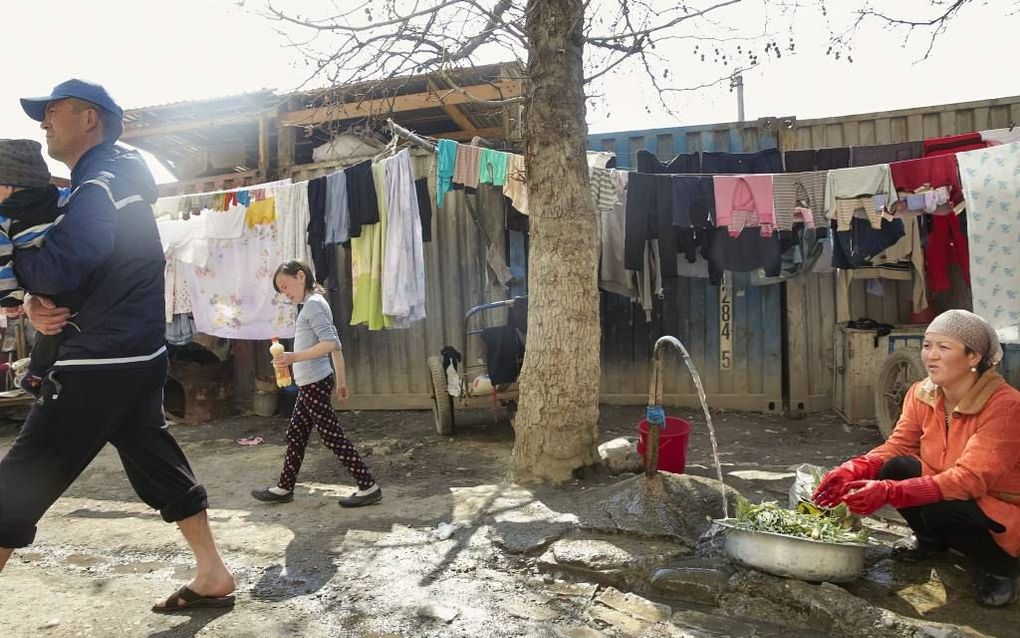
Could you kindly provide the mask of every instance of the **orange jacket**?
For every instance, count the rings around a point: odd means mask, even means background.
[[[932,475],[945,500],[975,500],[985,514],[1007,528],[1003,534],[993,534],[997,543],[1012,556],[1020,556],[1020,392],[1010,386],[995,372],[986,372],[953,410],[948,431],[945,422],[944,396],[942,390],[927,379],[913,385],[906,396],[902,413],[893,432],[887,441],[870,452],[886,459],[896,456],[912,456],[921,460],[923,475]]]

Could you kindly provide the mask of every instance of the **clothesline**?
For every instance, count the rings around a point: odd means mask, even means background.
[[[954,214],[963,212],[963,199],[956,154],[1020,138],[1020,132],[999,131],[961,135],[908,144],[853,148],[856,160],[869,166],[851,166],[851,148],[787,152],[785,157],[776,149],[746,154],[714,153],[679,155],[663,163],[647,150],[637,153],[637,172],[591,167],[592,195],[602,219],[602,252],[600,286],[640,302],[650,317],[652,296],[661,296],[663,278],[679,276],[709,277],[716,284],[724,271],[751,273],[761,283],[774,283],[803,272],[819,271],[813,264],[829,263],[842,273],[852,271],[861,276],[906,277],[914,282],[914,311],[927,308],[926,288],[938,293],[949,289],[948,266],[959,263],[966,280],[969,269],[966,237]],[[829,169],[777,173],[784,168],[814,168],[828,162]],[[822,213],[815,225],[811,228],[812,215]],[[831,255],[819,261],[821,250]]]
[[[689,171],[695,161],[680,156],[663,164],[647,152],[639,153],[639,171],[592,170],[592,192],[603,220],[601,283],[607,289],[629,295],[650,310],[652,297],[662,293],[662,277],[693,274],[717,279],[724,270],[764,272],[775,281],[812,269],[824,250],[834,255],[820,260],[845,268],[868,264],[880,253],[911,259],[916,271],[932,265],[918,263],[920,235],[897,228],[908,218],[890,215],[892,192],[899,198],[902,175],[955,161],[955,152],[981,141],[979,133],[914,144],[923,152],[949,154],[953,159],[896,161],[867,168],[851,167],[805,172],[714,175]],[[288,237],[280,258],[311,258],[319,280],[330,277],[329,247],[336,243],[351,243],[355,304],[354,323],[365,322],[373,329],[405,324],[405,320],[394,321],[387,312],[399,306],[407,318],[416,317],[417,302],[398,305],[391,295],[382,309],[385,273],[401,271],[386,259],[388,246],[400,245],[416,266],[409,271],[414,290],[425,270],[412,238],[422,239],[432,222],[424,219],[429,190],[424,178],[407,180],[408,170],[389,167],[399,155],[409,168],[406,149],[390,156],[376,163],[366,161],[316,179],[295,183],[286,180],[182,197],[200,198],[244,190],[275,189],[277,218],[268,228]],[[394,141],[399,138],[436,153],[437,205],[455,182],[472,189],[487,183],[501,189],[516,211],[528,214],[527,184],[523,156],[445,140],[433,142],[390,121]],[[862,197],[827,198],[829,178],[878,173],[883,188],[875,188],[869,204]],[[777,148],[762,154],[699,154],[696,168],[741,166],[740,162],[783,162]],[[861,241],[838,243],[839,233],[882,233],[884,223],[896,226],[880,242],[861,253]],[[951,198],[960,206],[959,174],[941,197],[929,194],[910,205],[929,208]],[[324,202],[348,209],[347,228],[338,228],[321,218]],[[410,244],[400,237],[388,243],[393,225],[385,224],[391,202],[401,202],[393,211],[402,221],[399,231],[412,239]],[[876,157],[884,147],[856,147],[859,157]],[[935,239],[957,237],[957,228],[935,229]],[[796,222],[809,230],[791,240],[787,235]],[[894,261],[881,268],[902,278],[903,269]],[[656,191],[664,177],[673,188],[667,196]],[[824,149],[813,152],[812,163],[834,154]],[[820,219],[834,220],[833,236],[824,237],[828,228]],[[910,242],[906,252],[885,250],[903,242]],[[660,231],[634,230],[651,228],[641,215],[659,225]],[[245,265],[238,268],[249,279],[255,270]],[[915,293],[915,307],[928,302]],[[841,248],[846,265],[837,259],[836,248]],[[314,224],[309,210],[318,210]],[[998,132],[999,140],[1010,132]],[[392,276],[387,289],[394,290]]]
[[[264,339],[274,336],[286,337],[293,332],[293,308],[273,291],[272,274],[283,261],[297,259],[313,265],[316,282],[336,284],[334,248],[341,243],[349,247],[352,259],[353,325],[368,324],[369,329],[404,328],[425,317],[425,282],[422,243],[431,234],[423,232],[423,219],[431,226],[427,181],[414,179],[409,151],[404,149],[378,162],[365,161],[321,177],[295,183],[286,180],[211,193],[160,199],[155,207],[168,264],[166,273],[168,336],[186,344],[192,330],[232,339]],[[196,205],[203,210],[173,219],[173,209],[182,199],[189,208]],[[252,198],[230,198],[231,193],[252,191]],[[257,205],[266,209],[258,215],[251,214]]]

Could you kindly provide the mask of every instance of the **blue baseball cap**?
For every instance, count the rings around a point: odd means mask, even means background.
[[[32,119],[39,122],[44,121],[47,104],[54,101],[69,98],[77,98],[98,106],[116,117],[119,128],[115,131],[105,131],[107,139],[113,140],[119,138],[123,130],[123,109],[116,103],[103,86],[98,84],[78,79],[70,79],[55,86],[51,94],[46,96],[23,98],[19,99],[26,114]]]

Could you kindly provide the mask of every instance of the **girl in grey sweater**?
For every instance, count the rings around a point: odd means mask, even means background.
[[[356,507],[379,502],[383,494],[361,457],[341,427],[331,404],[331,397],[335,391],[338,401],[345,402],[349,396],[342,348],[329,306],[308,265],[298,261],[288,261],[279,266],[273,278],[274,289],[299,307],[293,352],[284,352],[273,360],[276,367],[292,366],[294,380],[300,389],[286,437],[287,447],[283,468],[277,486],[252,491],[252,496],[260,501],[280,503],[293,501],[294,488],[312,428],[317,429],[324,445],[333,451],[357,483],[359,490],[339,500],[342,507]]]

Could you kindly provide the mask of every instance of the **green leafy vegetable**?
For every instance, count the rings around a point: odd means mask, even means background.
[[[867,541],[867,530],[853,530],[854,518],[844,503],[833,509],[803,508],[799,511],[784,509],[778,503],[771,501],[755,505],[743,498],[739,498],[736,504],[735,518],[729,521],[734,527],[751,531],[768,532],[833,543],[862,543]]]

